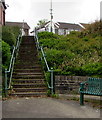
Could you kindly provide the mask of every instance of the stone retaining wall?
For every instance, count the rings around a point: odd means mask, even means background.
[[[62,94],[75,93],[73,94],[77,93],[75,94],[79,93],[79,91],[80,83],[87,80],[88,77],[86,76],[74,76],[60,75],[56,75],[55,78],[55,93],[60,94]]]

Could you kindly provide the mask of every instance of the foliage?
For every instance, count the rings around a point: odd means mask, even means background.
[[[54,34],[55,33],[44,31],[46,32],[42,32],[38,33],[38,35],[39,39],[49,39],[58,38],[58,35]]]
[[[7,67],[9,64],[10,59],[11,55],[9,43],[8,45],[6,42],[2,41],[2,61],[3,67]]]
[[[37,27],[40,27],[46,24],[47,21],[48,23],[48,20],[46,19],[41,19],[43,20],[39,20],[37,24]]]
[[[3,63],[2,68],[6,68],[4,67],[8,68],[8,67],[10,60],[12,49],[15,44],[16,44],[18,35],[20,34],[20,28],[15,26],[14,27],[8,26],[3,26],[2,29],[2,65]]]
[[[102,64],[100,63],[102,55],[102,49],[100,46],[101,41],[102,37],[100,33],[100,32],[102,29],[102,22],[100,21],[96,21],[96,22],[91,24],[84,30],[80,32],[74,31],[73,31],[69,34],[65,36],[61,36],[48,32],[44,32],[38,33],[38,36],[40,43],[43,47],[46,54],[46,57],[50,68],[53,67],[55,71],[58,70],[60,70],[62,74],[77,75],[99,76],[101,76],[101,74]]]
[[[20,28],[19,27],[15,27],[3,26],[2,29],[2,40],[9,44],[11,47],[16,44],[17,36],[18,36],[20,32]]]
[[[88,26],[87,26],[85,30],[83,30],[82,34],[87,36],[90,35],[94,37],[99,36],[97,35],[102,36],[102,20],[99,21],[97,20],[91,24]]]

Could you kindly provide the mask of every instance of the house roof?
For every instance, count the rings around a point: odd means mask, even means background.
[[[85,23],[80,23],[81,25],[85,27],[85,28],[89,26],[89,24]]]
[[[6,22],[5,25],[8,26],[19,26],[21,29],[23,26],[24,23],[24,30],[25,29],[30,29],[29,25],[25,22],[23,23],[23,22]]]
[[[68,29],[81,30],[82,28],[80,25],[76,24],[66,23],[62,22],[58,22],[59,26],[59,29]]]

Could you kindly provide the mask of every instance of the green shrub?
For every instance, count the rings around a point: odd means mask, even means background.
[[[12,26],[14,27],[11,27],[13,33],[16,39],[17,39],[18,35],[21,34],[20,27],[16,26]]]
[[[44,31],[46,32],[42,32],[38,33],[38,38],[41,39],[50,39],[54,38],[57,39],[58,37],[58,35],[54,34],[55,33]]]
[[[10,62],[11,52],[10,53],[10,48],[9,44],[5,43],[7,42],[2,41],[2,61],[3,67],[8,67]]]
[[[84,65],[82,68],[85,73],[90,76],[97,74],[98,75],[102,75],[102,63],[97,63],[99,62],[95,63],[92,63]]]
[[[46,57],[50,68],[53,67],[56,72],[56,70],[60,70],[62,71],[58,73],[64,74],[75,75],[83,75],[96,76],[100,76],[101,74],[102,65],[98,62],[101,61],[102,54],[101,41],[102,36],[101,36],[100,32],[101,31],[102,31],[102,27],[99,26],[102,26],[102,22],[98,22],[90,24],[87,28],[80,32],[74,31],[69,34],[65,36],[60,36],[52,33],[46,32],[44,32],[38,33],[39,38],[41,46],[43,46],[44,50],[45,54],[46,52]],[[99,30],[100,29],[100,31]]]
[[[16,44],[16,40],[14,36],[11,32],[6,32],[6,31],[2,33],[2,37],[3,41],[4,41],[10,45],[11,46],[15,45]]]
[[[18,36],[20,32],[20,28],[19,27],[15,27],[3,26],[2,29],[2,40],[9,44],[11,46],[15,45],[16,44],[17,36]]]
[[[55,48],[59,41],[60,40],[58,40],[54,38],[50,39],[52,38],[48,39],[47,37],[47,39],[43,38],[45,39],[40,39],[40,42],[41,46],[45,47],[50,48],[50,49]]]

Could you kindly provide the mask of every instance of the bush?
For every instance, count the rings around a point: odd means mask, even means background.
[[[100,27],[102,24],[102,22],[98,21],[100,22],[93,23],[90,25],[84,30],[80,32],[73,31],[68,35],[64,36],[60,36],[52,33],[46,32],[44,32],[38,33],[40,44],[43,45],[44,51],[46,53],[46,57],[50,68],[53,67],[55,71],[60,69],[62,71],[59,73],[63,74],[76,75],[87,75],[91,76],[95,75],[96,76],[100,76],[101,74],[101,68],[102,68],[100,63],[102,54],[101,41],[102,36],[100,34],[99,30],[100,28],[102,32],[102,27]]]
[[[38,38],[41,39],[52,39],[53,38],[58,39],[58,35],[51,32],[41,32],[39,33],[38,34]]]
[[[20,28],[19,27],[15,27],[3,26],[2,31],[2,40],[9,44],[11,47],[16,44],[16,40],[18,35],[19,35],[20,31]]]
[[[43,38],[45,39],[40,39],[40,42],[41,46],[45,47],[50,48],[50,49],[55,48],[59,41],[57,39],[51,38],[53,39],[49,38],[51,39],[47,38],[48,39]]]
[[[16,40],[13,34],[9,32],[6,31],[2,33],[2,37],[3,41],[4,41],[10,45],[11,46],[15,45],[16,44]]]
[[[21,33],[20,28],[21,27],[15,26],[13,27],[9,27],[11,28],[14,35],[17,40],[18,35]]]
[[[102,36],[102,20],[98,21],[97,19],[96,21],[87,26],[85,30],[84,30],[82,34],[84,35],[82,36],[92,36],[93,38],[97,36]]]
[[[10,62],[11,52],[10,53],[10,48],[9,44],[5,43],[7,42],[2,41],[2,61],[3,67],[8,67]]]
[[[85,73],[90,76],[97,74],[98,75],[102,75],[102,63],[97,63],[99,62],[95,63],[92,63],[84,65],[82,68]]]

